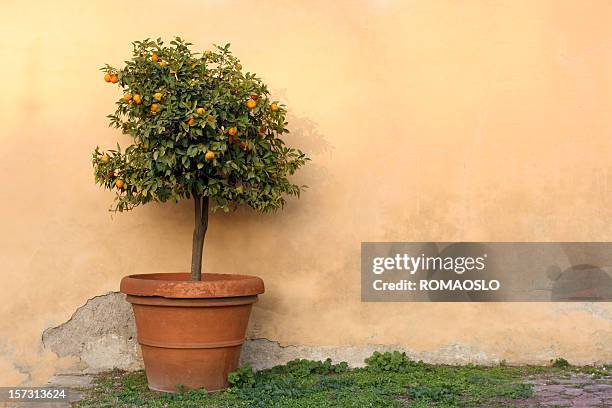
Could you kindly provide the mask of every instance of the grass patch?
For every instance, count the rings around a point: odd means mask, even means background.
[[[592,373],[593,368],[563,367],[511,367],[507,366],[491,367],[470,365],[458,366],[435,365],[411,361],[402,353],[376,353],[368,359],[366,368],[349,369],[345,363],[334,364],[329,360],[323,361],[295,360],[285,365],[255,373],[246,365],[230,376],[231,388],[226,391],[210,395],[204,390],[189,390],[173,394],[158,393],[148,390],[144,371],[128,373],[119,371],[108,372],[97,378],[95,387],[86,391],[85,399],[77,403],[75,407],[149,407],[180,408],[203,407],[404,407],[508,406],[532,396],[532,388],[523,381],[533,375],[557,375],[567,371]]]

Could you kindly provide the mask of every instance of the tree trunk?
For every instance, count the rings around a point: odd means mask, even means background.
[[[191,277],[192,281],[201,281],[202,260],[204,240],[208,224],[208,216],[209,200],[208,196],[200,197],[202,196],[194,196],[195,206],[195,226],[193,236],[192,254],[191,273]]]

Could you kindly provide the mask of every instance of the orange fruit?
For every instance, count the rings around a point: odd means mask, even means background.
[[[188,125],[191,126],[195,123],[195,120],[192,118],[190,118],[187,122]]]
[[[235,127],[231,127],[230,129],[229,127],[228,134],[231,136],[235,136],[237,133],[237,129]]]
[[[159,104],[158,104],[155,103],[150,106],[150,111],[153,113],[157,112],[159,108]]]
[[[158,92],[154,94],[154,98],[158,101],[161,101],[162,97],[162,93]]]
[[[110,159],[110,157],[106,154],[105,154],[101,157],[100,161],[104,164],[105,164],[109,163]]]
[[[213,122],[214,121],[214,117],[212,115],[208,115],[207,119],[209,122]]]
[[[110,80],[112,84],[113,82],[113,84],[118,82],[118,76],[116,74],[112,74],[114,75],[111,75]]]
[[[273,112],[277,112],[279,109],[279,108],[278,104],[274,103],[271,104],[271,109]]]
[[[133,102],[138,105],[141,104],[142,100],[141,96],[139,94],[135,94],[132,98]]]
[[[204,115],[206,111],[205,110],[204,108],[200,107],[196,109],[196,113],[199,115]]]
[[[208,161],[212,161],[215,157],[215,153],[209,150],[208,150],[205,155],[205,160]]]
[[[130,102],[132,99],[132,95],[129,93],[125,93],[123,97],[123,100],[126,102]]]
[[[248,99],[246,103],[247,108],[250,109],[254,109],[256,106],[256,101],[252,99]]]
[[[151,60],[154,62],[158,62],[159,60],[159,58],[157,54],[155,53],[151,56]]]
[[[115,185],[118,189],[122,189],[123,188],[125,183],[124,184],[124,180],[120,179],[118,179],[115,181]]]
[[[107,73],[104,76],[104,81],[107,82],[111,82],[111,75]]]

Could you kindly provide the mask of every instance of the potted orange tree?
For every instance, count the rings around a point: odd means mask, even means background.
[[[228,45],[196,54],[190,50],[191,44],[177,38],[167,46],[159,39],[134,42],[133,55],[121,70],[107,65],[103,68],[105,81],[119,86],[124,92],[116,104],[116,112],[108,116],[112,126],[131,136],[134,142],[124,149],[101,150],[98,146],[92,155],[96,182],[116,193],[112,210],[122,212],[152,201],[161,202],[189,199],[194,201],[195,222],[190,273],[159,273],[128,275],[121,282],[121,290],[132,304],[149,386],[153,390],[172,392],[178,387],[199,388],[216,391],[227,387],[227,374],[236,369],[252,305],[264,290],[263,280],[253,276],[210,273],[202,274],[202,252],[210,211],[221,210],[228,212],[244,204],[258,211],[267,212],[283,208],[286,196],[298,196],[304,187],[292,183],[288,178],[308,160],[304,153],[285,145],[280,136],[287,132],[284,106],[272,100],[265,84],[254,74],[244,72],[238,59],[231,54]]]

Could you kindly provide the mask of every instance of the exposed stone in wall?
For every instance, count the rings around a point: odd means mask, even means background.
[[[44,346],[61,357],[77,357],[79,362],[63,372],[68,373],[92,373],[116,368],[132,370],[142,368],[142,361],[136,337],[132,308],[122,293],[109,293],[91,299],[77,309],[69,321],[56,327],[45,330],[43,334]],[[323,360],[328,357],[335,361],[346,361],[352,366],[362,366],[365,358],[376,350],[380,351],[403,350],[413,359],[439,363],[492,363],[493,358],[478,351],[455,345],[429,353],[414,353],[402,346],[386,345],[372,345],[356,347],[314,346],[282,346],[277,342],[266,339],[247,340],[243,347],[241,363],[249,363],[256,369],[262,369],[285,363],[293,359],[300,358]]]
[[[125,299],[125,295],[120,293],[110,293],[92,298],[76,310],[70,320],[56,327],[45,330],[42,338],[44,346],[61,357],[74,356],[79,358],[80,362],[65,371],[69,372],[97,372],[114,368],[127,369],[137,369],[142,367],[140,352],[135,333],[134,319],[130,304]]]
[[[92,373],[117,368],[130,370],[143,368],[142,361],[136,335],[132,309],[122,293],[109,293],[91,299],[84,305],[77,309],[71,319],[62,325],[45,330],[43,337],[44,347],[62,357],[75,357],[77,363],[59,372],[66,374]],[[375,351],[404,351],[413,360],[445,364],[497,364],[504,358],[484,352],[476,347],[459,344],[453,344],[428,352],[415,352],[401,345],[329,346],[282,345],[271,339],[258,338],[247,340],[243,347],[241,363],[249,363],[258,370],[275,366],[297,358],[320,360],[330,358],[335,362],[346,361],[351,366],[363,366],[365,358],[369,356]],[[583,306],[571,304],[561,310],[587,309],[591,313],[606,319],[610,316],[594,306]],[[550,349],[543,350],[535,363],[540,364],[545,363],[551,358],[558,357],[552,345]]]

